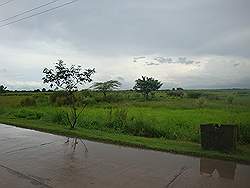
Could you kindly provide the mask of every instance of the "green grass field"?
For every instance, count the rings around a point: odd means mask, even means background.
[[[130,91],[121,91],[109,93],[108,99],[104,101],[102,95],[96,92],[77,92],[79,102],[78,107],[80,111],[82,103],[88,103],[87,107],[79,118],[76,130],[71,130],[68,128],[65,114],[70,109],[60,100],[56,100],[52,103],[51,97],[52,93],[6,93],[0,97],[0,121],[3,122],[29,128],[66,135],[78,136],[91,139],[96,139],[116,143],[143,147],[160,150],[204,156],[228,159],[240,161],[250,162],[250,90],[202,90],[198,91],[185,91],[184,97],[177,97],[171,96],[165,91],[160,91],[155,94],[154,98],[149,101],[144,101],[140,94]],[[200,133],[199,128],[201,123],[212,123],[235,124],[239,125],[240,129],[239,150],[235,153],[228,154],[212,151],[204,151],[200,149]],[[23,102],[28,97],[35,101],[31,104]],[[195,97],[190,94],[199,93],[199,97]]]

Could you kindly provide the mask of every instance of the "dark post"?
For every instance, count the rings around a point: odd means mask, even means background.
[[[228,125],[208,124],[202,124],[200,125],[201,135],[201,145],[203,149],[214,149],[224,151],[232,151],[236,150],[239,132],[238,134],[238,126],[236,125]]]
[[[231,150],[236,150],[237,141],[238,139],[237,140],[238,134],[238,129],[236,125],[221,125],[222,133],[220,143],[220,148],[224,150],[230,151]]]
[[[214,124],[202,124],[200,125],[201,139],[201,145],[203,149],[213,149],[214,147]]]

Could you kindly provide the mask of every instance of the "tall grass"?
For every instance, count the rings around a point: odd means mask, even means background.
[[[78,93],[79,103],[79,111],[82,104],[88,103],[88,106],[79,119],[77,126],[89,129],[101,130],[109,132],[148,137],[165,138],[169,139],[195,142],[199,142],[200,138],[199,125],[203,123],[213,123],[236,124],[240,126],[240,143],[250,143],[250,91],[245,92],[235,93],[224,91],[202,91],[202,98],[187,98],[173,97],[169,98],[166,92],[161,91],[155,95],[155,100],[145,102],[138,99],[141,96],[129,91],[123,93],[123,92],[110,93],[111,98],[117,95],[121,95],[118,101],[99,101],[98,97],[102,98],[101,94],[96,92],[84,93]],[[9,96],[0,96],[0,117],[18,118],[22,118],[54,123],[66,126],[67,122],[66,114],[69,109],[67,106],[58,107],[58,104],[50,104],[48,95],[38,95],[32,94],[32,96],[25,95],[17,96],[13,95]],[[28,97],[32,97],[36,102],[36,106],[25,105],[21,106],[21,101]],[[232,103],[227,101],[228,96],[234,96]]]

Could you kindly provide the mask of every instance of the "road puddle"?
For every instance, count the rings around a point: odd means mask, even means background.
[[[234,187],[249,188],[250,182],[250,166],[239,164],[232,162],[204,158],[200,158],[154,151],[138,149],[77,139],[69,139],[65,137],[24,129],[4,125],[0,125],[0,187],[57,187],[61,188],[104,187],[113,188],[144,187],[214,187],[227,188]]]

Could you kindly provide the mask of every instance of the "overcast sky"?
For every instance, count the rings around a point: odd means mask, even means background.
[[[53,0],[15,0],[0,7],[0,83],[8,86],[9,89],[31,89],[44,87],[41,80],[43,67],[52,67],[60,58],[68,64],[78,64],[86,68],[96,68],[97,72],[94,77],[94,81],[103,81],[114,79],[121,81],[124,89],[130,89],[134,84],[134,80],[142,75],[151,76],[162,81],[165,88],[177,87],[192,88],[250,88],[250,0],[137,0],[81,0],[57,10],[12,24],[2,28],[1,25],[62,4],[72,0],[60,0],[48,6],[7,21],[2,20]],[[1,5],[8,0],[0,0]]]

